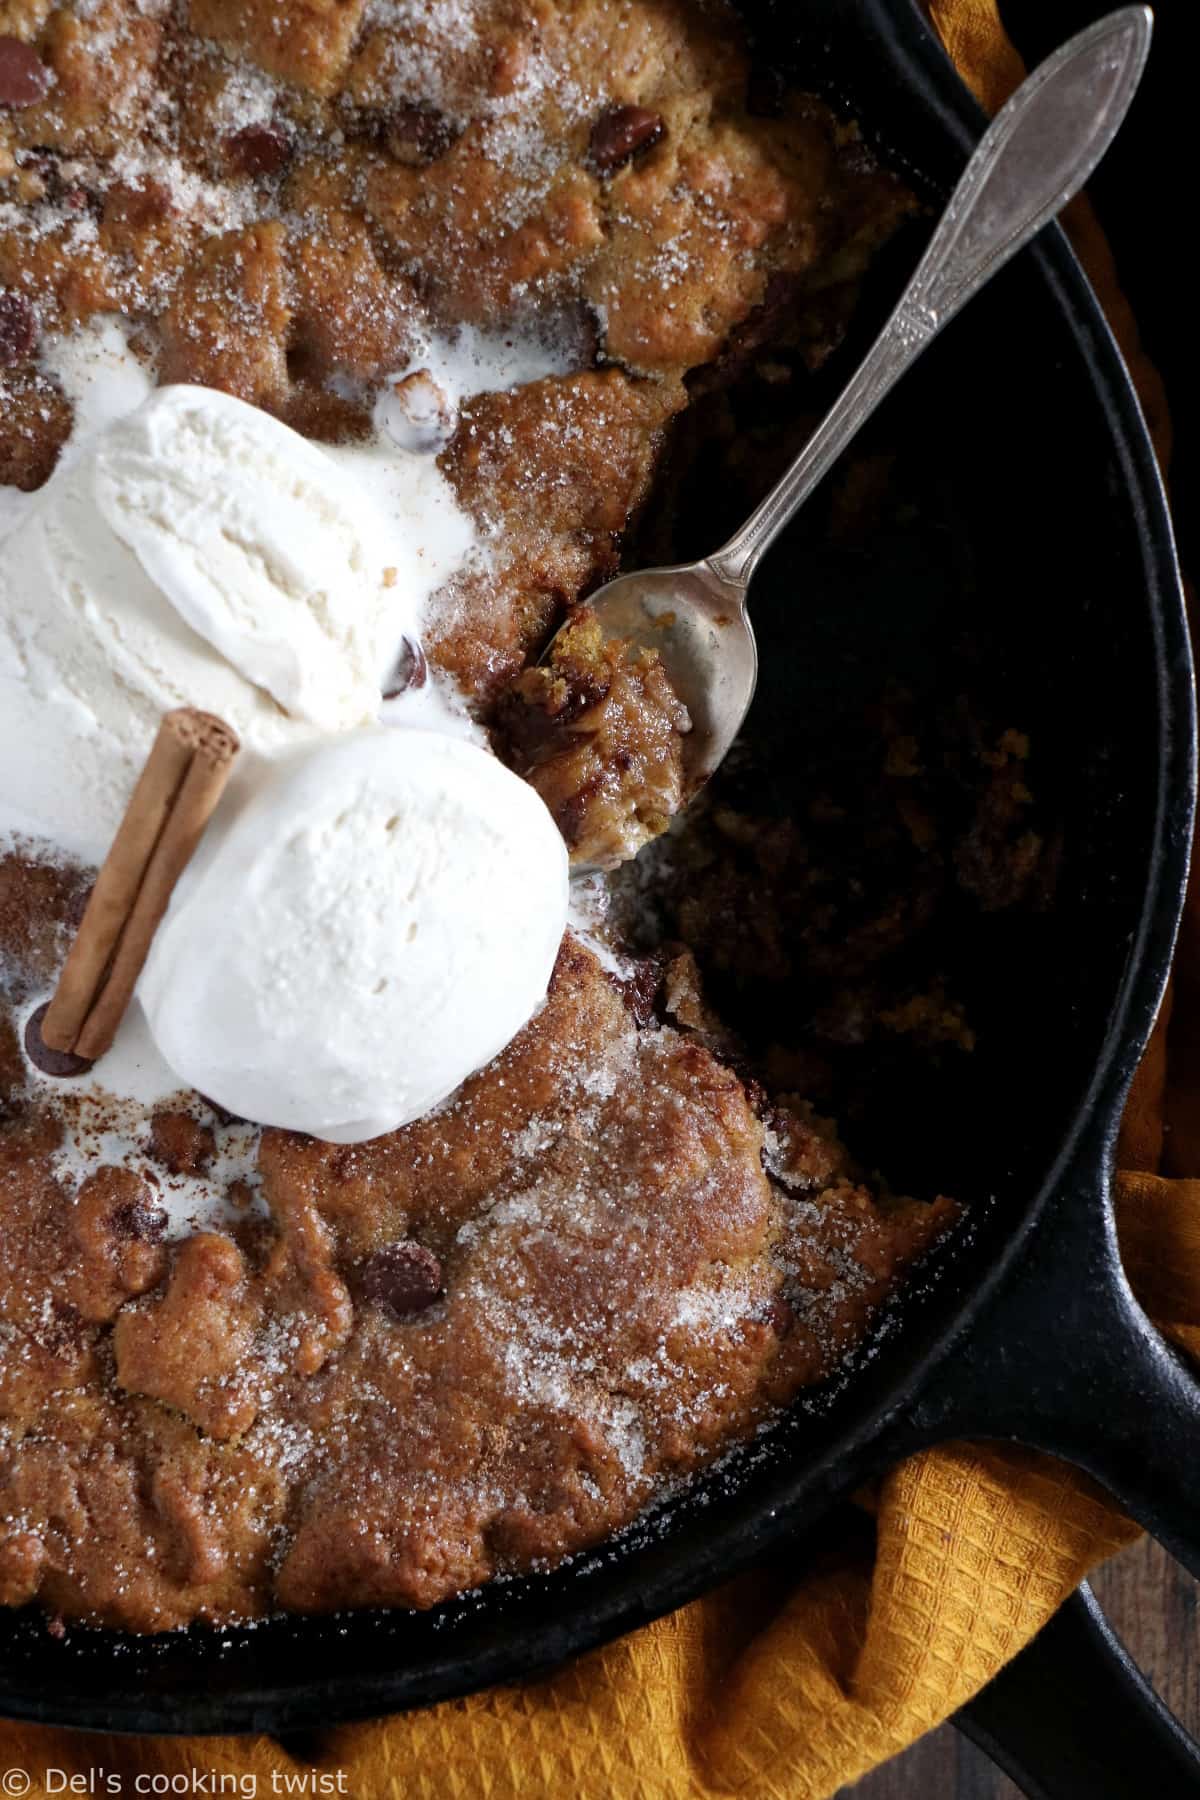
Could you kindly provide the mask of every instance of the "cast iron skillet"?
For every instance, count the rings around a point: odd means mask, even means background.
[[[1016,1439],[1078,1462],[1199,1575],[1200,1523],[1195,1478],[1200,1392],[1133,1302],[1119,1266],[1109,1201],[1113,1138],[1123,1099],[1162,996],[1183,896],[1194,802],[1192,677],[1179,580],[1160,482],[1128,379],[1091,294],[1057,229],[1050,231],[955,325],[910,382],[909,418],[972,471],[963,520],[984,550],[970,592],[917,571],[906,589],[885,560],[864,559],[830,606],[832,571],[811,554],[802,530],[779,547],[765,571],[755,618],[766,640],[762,719],[783,720],[800,755],[805,721],[853,683],[862,647],[907,673],[935,660],[965,611],[1038,749],[1038,780],[1062,817],[1062,859],[1054,904],[1033,920],[982,922],[976,1016],[981,1048],[952,1096],[916,1079],[905,1101],[929,1153],[928,1180],[971,1201],[971,1220],[897,1312],[871,1356],[637,1529],[554,1575],[495,1584],[433,1612],[279,1621],[218,1636],[198,1629],[152,1641],[76,1629],[58,1643],[28,1614],[0,1623],[0,1714],[52,1723],[151,1732],[292,1731],[406,1708],[538,1673],[679,1606],[804,1531],[861,1482],[913,1450],[949,1437]],[[948,192],[982,121],[910,0],[782,0],[752,15],[767,60],[783,60],[848,102],[891,160],[933,196]]]

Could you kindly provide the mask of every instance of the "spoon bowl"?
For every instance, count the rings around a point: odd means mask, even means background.
[[[727,754],[745,718],[755,692],[758,668],[757,646],[746,608],[746,587],[723,579],[706,561],[636,572],[618,577],[590,599],[607,638],[622,640],[629,651],[646,649],[657,653],[675,692],[689,713],[693,729],[683,739],[685,796],[689,797],[706,782]]]

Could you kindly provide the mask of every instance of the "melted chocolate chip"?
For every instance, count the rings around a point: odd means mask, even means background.
[[[21,109],[34,105],[44,97],[55,80],[52,73],[29,45],[11,36],[0,36],[0,109]]]
[[[602,776],[598,775],[586,782],[576,791],[568,794],[557,804],[551,808],[552,816],[568,848],[574,850],[581,842],[587,827],[589,812],[601,787]]]
[[[32,304],[26,296],[13,290],[0,289],[0,367],[8,367],[27,360],[32,354],[37,342],[37,324]]]
[[[111,1216],[111,1223],[114,1234],[121,1238],[156,1243],[162,1240],[166,1233],[167,1219],[164,1209],[146,1196],[118,1208]]]
[[[41,1029],[49,1002],[37,1009],[27,1021],[24,1033],[24,1046],[29,1059],[40,1072],[55,1077],[70,1077],[86,1073],[93,1065],[89,1059],[53,1049],[44,1042]]]
[[[457,135],[453,126],[444,114],[429,106],[404,104],[387,117],[384,133],[385,146],[393,159],[407,166],[426,166],[444,155]]]
[[[225,150],[229,166],[236,173],[252,178],[270,177],[279,173],[291,159],[293,146],[289,137],[281,128],[267,124],[256,124],[244,127],[226,139]]]
[[[556,679],[550,687],[527,698],[516,685],[500,697],[499,724],[509,748],[509,755],[514,767],[521,773],[544,761],[561,747],[564,735],[587,711],[603,702],[611,688],[611,674],[591,668],[568,668],[555,664],[552,671]]]
[[[564,727],[572,725],[587,712],[598,706],[607,698],[612,686],[612,676],[608,667],[601,671],[591,667],[561,668],[555,666],[555,674],[562,673],[565,679],[565,692],[555,712],[551,715],[553,724]]]
[[[593,125],[590,138],[589,159],[594,170],[603,177],[610,176],[635,157],[648,151],[665,136],[666,126],[661,115],[639,105],[623,105],[610,108],[600,115]]]
[[[381,1248],[372,1254],[363,1267],[361,1278],[361,1290],[364,1297],[400,1320],[424,1312],[437,1301],[443,1292],[443,1274],[439,1259],[424,1246],[412,1240],[404,1240]]]
[[[639,958],[627,976],[610,975],[610,979],[622,995],[638,1028],[647,1028],[655,1019],[655,1006],[662,978],[662,970],[659,960],[653,957]]]
[[[386,679],[383,689],[383,700],[391,700],[408,691],[422,688],[426,683],[428,671],[425,655],[419,643],[405,635],[392,672]]]

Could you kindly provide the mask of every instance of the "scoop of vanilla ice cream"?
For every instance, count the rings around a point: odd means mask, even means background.
[[[343,730],[370,721],[378,712],[381,676],[400,636],[394,622],[395,599],[384,586],[384,549],[339,467],[321,449],[257,408],[217,391],[187,386],[160,388],[138,411],[112,429],[89,462],[87,484],[100,518],[187,625],[292,717],[326,730]]]
[[[354,729],[377,718],[382,677],[405,633],[413,634],[429,586],[419,538],[382,514],[342,463],[258,409],[211,389],[166,386],[79,447],[21,515],[0,546],[0,755],[7,825],[52,837],[67,851],[94,861],[106,851],[164,710],[183,704],[198,705],[227,719],[251,751],[271,755],[327,731]],[[441,562],[453,565],[471,541],[471,523],[450,504],[439,519]]]
[[[206,840],[177,890],[140,979],[139,994],[160,1051],[182,1080],[243,1117],[340,1142],[364,1141],[420,1117],[498,1053],[534,1013],[545,993],[567,918],[568,874],[564,843],[540,797],[491,755],[467,741],[431,733],[379,729],[352,734],[287,757],[223,832]]]

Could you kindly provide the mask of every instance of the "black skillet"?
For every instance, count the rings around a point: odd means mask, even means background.
[[[764,567],[756,616],[765,659],[761,719],[784,718],[802,755],[804,718],[836,716],[838,696],[883,664],[919,681],[966,612],[1013,712],[1033,733],[1039,783],[1062,819],[1062,859],[1053,904],[1032,920],[980,920],[974,1011],[981,1047],[952,1093],[914,1075],[903,1096],[912,1139],[929,1147],[912,1158],[913,1188],[941,1185],[971,1201],[971,1220],[889,1322],[874,1353],[640,1528],[554,1575],[496,1584],[430,1613],[271,1621],[251,1631],[179,1633],[154,1641],[75,1629],[56,1642],[31,1613],[0,1622],[0,1715],[60,1724],[142,1732],[295,1731],[398,1710],[533,1675],[661,1615],[806,1532],[858,1484],[916,1448],[950,1437],[1006,1438],[1054,1452],[1084,1467],[1200,1575],[1200,1391],[1139,1310],[1120,1272],[1109,1201],[1113,1141],[1123,1099],[1161,999],[1182,902],[1195,797],[1192,668],[1168,516],[1138,407],[1101,315],[1059,232],[1051,229],[953,326],[882,417],[937,446],[972,477],[955,502],[979,568],[967,592],[930,565],[899,573],[886,556],[861,558],[849,582],[812,552],[801,522]],[[933,198],[950,189],[982,121],[911,0],[786,0],[753,14],[764,57],[846,101],[890,161]],[[1005,1732],[1003,1693],[975,1729],[995,1744]],[[1162,1752],[1167,1729],[1147,1703],[1136,1715]]]

